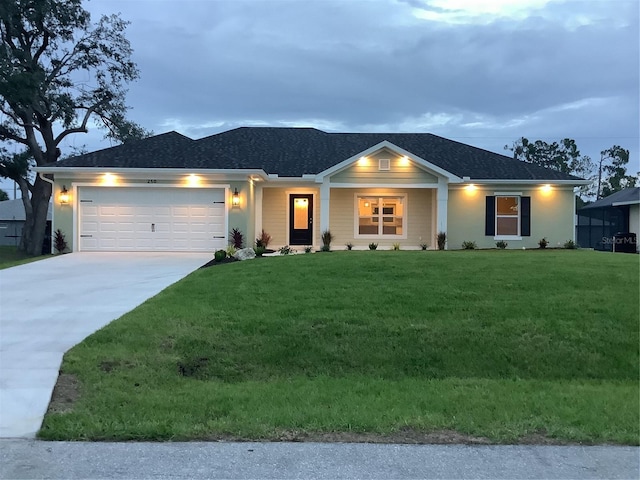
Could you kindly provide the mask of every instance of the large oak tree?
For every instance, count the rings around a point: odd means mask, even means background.
[[[16,181],[22,194],[26,217],[20,248],[32,256],[40,253],[46,229],[46,216],[51,193],[51,185],[31,172],[31,168],[57,161],[60,156],[60,144],[67,136],[77,133],[86,133],[92,121],[105,128],[107,136],[119,141],[142,137],[147,134],[142,128],[126,119],[125,86],[139,76],[138,69],[131,59],[132,49],[125,35],[126,22],[116,15],[104,16],[95,24],[91,22],[90,15],[82,6],[81,0],[2,0],[0,4],[0,118],[0,152],[0,175]]]

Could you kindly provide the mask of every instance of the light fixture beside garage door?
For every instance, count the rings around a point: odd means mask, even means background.
[[[237,188],[235,188],[233,193],[232,196],[232,206],[235,207],[239,207],[240,205],[240,196]]]
[[[63,185],[62,190],[61,189],[58,199],[59,197],[59,203],[62,205],[68,205],[70,200],[70,195],[66,187],[66,185]]]

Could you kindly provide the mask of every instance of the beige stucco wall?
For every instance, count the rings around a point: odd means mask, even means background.
[[[319,189],[315,187],[262,187],[262,229],[271,235],[272,240],[268,248],[277,248],[289,244],[289,227],[288,223],[289,217],[289,195],[294,193],[303,194],[313,194],[313,220],[314,218],[313,229],[314,247],[318,248],[321,244],[320,219],[320,200]]]
[[[408,159],[404,159],[396,153],[383,149],[383,150],[356,162],[342,171],[336,173],[331,176],[331,183],[368,184],[405,184],[428,183],[437,183],[437,177],[427,172]],[[381,171],[379,168],[379,159],[390,159],[390,169]]]
[[[229,215],[228,216],[228,227],[229,233],[233,228],[237,228],[243,233],[245,241],[243,247],[250,247],[254,246],[255,238],[255,225],[254,214],[255,210],[254,205],[254,186],[249,182],[230,182],[229,195],[227,202]],[[232,194],[235,188],[239,189],[240,205],[236,207],[232,206]]]
[[[546,237],[550,247],[557,247],[563,245],[567,240],[574,239],[574,194],[572,188],[553,187],[550,193],[546,193],[538,186],[507,185],[493,186],[479,186],[475,191],[471,192],[463,188],[453,188],[449,189],[447,241],[448,249],[460,249],[463,241],[474,241],[479,248],[495,248],[495,241],[493,236],[485,236],[485,196],[508,192],[517,192],[524,196],[531,196],[531,236],[522,238],[522,240],[506,240],[509,248],[537,248],[539,239]]]
[[[346,243],[350,242],[357,248],[367,248],[370,242],[378,243],[379,248],[389,248],[395,243],[399,243],[402,248],[418,248],[421,242],[427,243],[431,248],[435,243],[432,227],[432,203],[433,195],[431,189],[371,189],[333,188],[330,194],[330,229],[335,239],[332,245],[332,249],[343,249]],[[378,238],[355,238],[355,225],[357,220],[356,201],[356,195],[383,195],[406,194],[406,206],[407,210],[406,225],[406,239]]]

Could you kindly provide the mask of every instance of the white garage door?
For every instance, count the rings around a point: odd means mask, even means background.
[[[226,227],[225,190],[221,188],[151,188],[129,187],[79,187],[79,236],[80,250],[85,251],[212,251],[226,247]]]

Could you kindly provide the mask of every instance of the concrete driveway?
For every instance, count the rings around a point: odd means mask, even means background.
[[[203,253],[72,253],[0,271],[0,438],[33,437],[40,427],[56,381],[63,354],[89,335],[135,307],[212,259],[211,254]]]

